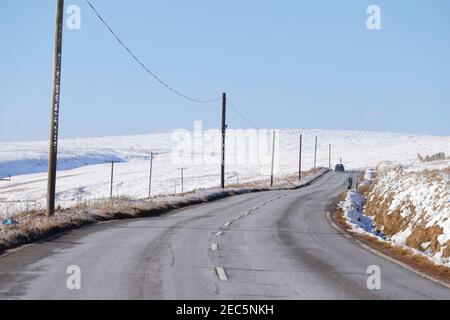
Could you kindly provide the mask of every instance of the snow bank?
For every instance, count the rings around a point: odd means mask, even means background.
[[[383,165],[379,167],[376,180],[364,196],[367,202],[365,213],[375,221],[375,226],[386,233],[388,240],[400,245],[405,245],[421,251],[434,260],[450,267],[450,160],[432,163],[423,164],[418,162],[407,162],[401,165],[391,166]]]
[[[371,217],[364,214],[364,209],[365,201],[362,196],[360,191],[356,190],[349,190],[346,195],[346,199],[339,204],[339,207],[343,210],[344,216],[347,221],[352,228],[350,231],[357,233],[369,233],[377,236],[385,240],[383,233],[378,230],[374,227],[374,223]],[[367,181],[363,181],[361,185],[367,184]]]

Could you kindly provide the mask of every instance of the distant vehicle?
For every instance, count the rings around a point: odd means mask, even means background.
[[[343,164],[337,164],[335,167],[335,171],[338,172],[345,172],[345,168]]]

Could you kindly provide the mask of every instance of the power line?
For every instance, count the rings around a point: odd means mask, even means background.
[[[248,120],[248,118],[243,115],[237,108],[237,107],[234,106],[232,102],[228,99],[228,103],[237,114],[246,122],[252,127],[255,129],[258,129],[252,122]]]
[[[163,81],[144,64],[131,50],[118,36],[110,26],[106,22],[99,13],[89,0],[85,0],[91,8],[95,14],[119,43],[131,56],[143,69],[161,84],[171,91],[175,94],[183,98],[193,102],[202,103],[210,103],[215,102],[220,100],[221,98],[207,100],[195,99],[185,95],[180,92],[169,85]]]

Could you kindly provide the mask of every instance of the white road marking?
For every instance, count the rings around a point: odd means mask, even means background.
[[[218,245],[216,243],[212,243],[211,248],[211,250],[216,251],[218,250]]]
[[[228,280],[228,279],[224,270],[222,267],[216,267],[216,270],[220,280],[224,281]]]

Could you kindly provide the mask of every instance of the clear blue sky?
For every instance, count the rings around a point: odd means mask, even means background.
[[[187,0],[91,0],[107,21],[144,62],[164,80],[187,95],[207,99],[217,97],[225,90],[235,105],[258,127],[352,129],[450,135],[450,0],[366,1],[362,0],[328,1],[231,0],[227,1]],[[60,132],[62,138],[143,133],[176,128],[192,128],[194,120],[203,120],[206,127],[218,127],[220,123],[220,103],[205,105],[188,102],[174,95],[151,78],[136,65],[96,18],[84,0],[66,0],[66,5],[75,4],[81,6],[82,20],[81,31],[64,29],[62,89]],[[0,6],[0,141],[47,139],[49,128],[55,0],[2,0]],[[382,31],[369,31],[366,27],[366,7],[371,4],[380,5],[382,12]],[[249,127],[230,108],[229,127]]]

